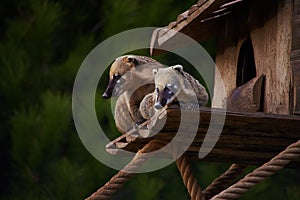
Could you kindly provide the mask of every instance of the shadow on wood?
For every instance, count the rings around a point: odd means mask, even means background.
[[[220,138],[212,151],[202,160],[218,162],[235,163],[243,164],[260,165],[266,162],[283,150],[290,144],[300,139],[300,116],[276,115],[263,113],[227,112],[225,121]],[[128,135],[122,135],[107,145],[107,151],[112,154],[118,154],[120,149],[136,152],[151,140],[156,139],[160,140],[164,143],[170,142],[176,134],[181,117],[181,112],[185,112],[191,117],[199,114],[199,112],[185,110],[181,110],[177,108],[167,108],[167,120],[162,130],[158,133],[148,138],[137,137],[132,135],[137,135],[138,130],[134,130]],[[222,110],[206,108],[200,108],[200,122],[196,136],[186,153],[190,159],[198,159],[199,150],[206,134],[211,120],[211,116],[212,112],[217,115],[224,115]],[[185,124],[184,131],[187,138],[190,134],[189,118],[186,118],[182,120]],[[294,167],[300,167],[300,159],[288,165]],[[215,123],[214,127],[220,127],[222,124]],[[154,124],[153,131],[156,128]]]

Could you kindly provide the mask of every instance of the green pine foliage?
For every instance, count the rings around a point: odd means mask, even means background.
[[[108,181],[116,172],[93,158],[85,148],[80,140],[74,127],[71,110],[71,95],[73,83],[78,69],[84,58],[95,46],[106,38],[121,31],[131,28],[150,26],[163,26],[176,19],[177,15],[190,7],[196,1],[155,0],[151,1],[133,0],[115,0],[111,1],[81,0],[70,1],[66,0],[23,0],[17,1],[3,0],[0,7],[0,143],[0,155],[1,159],[0,172],[0,199],[84,199]],[[189,197],[175,164],[173,164],[163,169],[145,174],[138,174],[134,177],[115,195],[114,199],[162,199],[166,200],[177,199],[188,199]],[[291,199],[299,199],[299,173],[294,170],[285,170],[253,188],[243,199],[252,199],[258,195],[265,199],[273,199],[287,197]],[[95,105],[99,121],[110,139],[116,138],[119,134],[115,127],[111,111],[111,102],[100,98],[107,81],[107,76],[100,78],[99,89],[96,94]],[[230,165],[220,164],[200,162],[193,162],[193,168],[201,185],[206,186]],[[213,46],[209,43],[205,45],[211,54],[215,54]],[[164,57],[162,61],[168,61],[168,57]]]
[[[63,2],[45,1],[32,1],[16,2],[12,9],[17,9],[17,14],[11,17],[7,16],[6,21],[1,21],[1,25],[6,28],[0,41],[0,66],[1,132],[1,199],[82,199],[98,186],[99,181],[108,179],[112,173],[105,167],[93,159],[83,146],[77,135],[73,125],[71,109],[71,90],[76,73],[85,56],[96,44],[93,34],[88,32],[81,24],[75,29],[76,33],[72,35],[64,30],[70,24],[74,24],[73,19],[66,17],[68,12]]]

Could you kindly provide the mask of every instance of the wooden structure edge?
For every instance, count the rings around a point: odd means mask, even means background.
[[[216,162],[235,163],[255,165],[260,165],[266,162],[283,150],[289,145],[300,139],[300,117],[296,115],[278,115],[261,113],[229,112],[225,112],[226,115],[223,128],[217,121],[212,127],[222,128],[221,134],[216,144],[213,149],[203,160]],[[200,108],[199,112],[187,110],[181,110],[177,108],[167,108],[167,120],[162,130],[153,136],[147,138],[132,136],[138,134],[139,129],[134,130],[128,135],[123,135],[117,138],[108,144],[106,148],[109,153],[117,155],[121,152],[120,149],[132,152],[136,152],[153,139],[157,139],[162,141],[162,143],[167,143],[171,141],[177,133],[178,124],[180,124],[180,116],[182,111],[192,117],[200,114],[200,121],[196,135],[192,143],[186,152],[190,159],[199,159],[198,154],[204,138],[210,125],[212,113],[216,116],[224,115],[224,111],[218,109],[204,108]],[[188,138],[190,132],[188,123],[189,119],[183,120],[181,123],[186,123],[186,127],[184,127],[185,135]],[[300,159],[288,165],[300,167]]]

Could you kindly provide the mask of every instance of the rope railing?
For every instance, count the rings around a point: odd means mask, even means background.
[[[300,158],[300,140],[288,146],[287,148],[272,159],[246,176],[230,187],[220,192],[224,187],[229,185],[232,180],[236,179],[246,166],[244,165],[233,164],[226,172],[216,179],[203,191],[194,175],[192,173],[191,167],[187,157],[185,154],[180,157],[175,161],[182,177],[184,183],[190,195],[192,200],[202,200],[206,199],[219,200],[231,200],[239,198],[252,187],[283,168],[292,161]],[[164,144],[157,140],[152,140],[141,149],[136,155],[133,160],[114,176],[103,186],[88,198],[86,200],[109,200],[115,192],[123,186],[123,185],[134,173],[129,172],[135,172],[149,158],[149,154],[144,153],[150,152],[162,147]],[[177,152],[176,147],[172,147],[168,151],[174,158]],[[220,194],[215,195],[216,193]]]
[[[144,146],[136,155],[129,164],[125,166],[123,170],[120,171],[115,175],[103,186],[85,200],[109,200],[124,184],[130,178],[135,174],[133,173],[140,168],[143,164],[149,157],[149,154],[144,154],[158,149],[164,145],[157,140],[153,140]],[[186,155],[183,155],[176,160],[177,166],[183,179],[183,181],[190,195],[192,200],[199,200],[203,199],[202,196],[202,190],[197,180],[193,174],[191,168],[190,164]],[[176,147],[172,147],[172,150],[167,151],[174,157],[176,157],[178,151],[177,151]]]
[[[220,193],[212,198],[213,200],[230,199],[238,199],[243,194],[249,190],[249,189],[273,174],[283,168],[292,161],[300,158],[300,140],[298,140],[298,141],[288,146],[287,148],[272,159],[246,176],[235,184]]]
[[[202,189],[199,184],[198,181],[192,172],[192,169],[188,158],[187,155],[183,154],[184,155],[179,155],[181,151],[180,152],[179,146],[176,146],[176,144],[172,144],[167,150],[168,153],[171,154],[176,161],[177,167],[180,173],[184,184],[192,200],[200,200],[204,199],[204,195],[202,195]]]
[[[192,170],[190,164],[186,155],[184,155],[182,156],[176,160],[176,163],[179,170],[184,183],[192,200],[200,200],[204,199],[204,195],[202,195],[202,190],[195,176],[193,175]]]
[[[248,165],[238,164],[232,164],[228,170],[217,178],[204,190],[203,189],[203,193],[207,199],[210,199],[211,198],[222,191],[228,187],[233,183],[234,183],[236,179],[237,179],[247,166]]]
[[[135,174],[136,170],[140,168],[143,164],[149,157],[149,156],[150,155],[145,153],[153,151],[155,150],[162,146],[161,142],[160,142],[156,140],[152,140],[147,144],[140,150],[137,153],[130,163],[125,166],[125,167],[110,179],[107,183],[86,199],[87,200],[109,200],[124,184],[127,181]]]

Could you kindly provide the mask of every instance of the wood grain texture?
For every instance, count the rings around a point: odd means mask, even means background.
[[[199,8],[196,10],[193,9],[196,7],[191,8],[194,10],[190,13],[190,15],[178,16],[176,26],[173,27],[172,31],[168,31],[161,35],[158,39],[158,44],[163,45],[167,45],[163,43],[167,42],[176,35],[176,32],[180,32],[186,34],[194,39],[198,41],[203,41],[209,38],[211,38],[216,34],[215,29],[211,29],[210,24],[210,23],[205,24],[201,24],[201,20],[202,20],[210,16],[212,12],[218,9],[224,4],[233,1],[231,0],[210,0],[202,1],[203,0],[199,1],[197,5]],[[187,9],[187,14],[189,13]]]
[[[256,77],[251,80],[245,84],[233,90],[232,92],[227,99],[227,110],[232,111],[233,111],[256,112],[260,110],[262,105],[261,106],[261,101],[263,90],[263,85],[264,75],[259,76],[261,77]]]
[[[284,149],[290,144],[300,139],[300,117],[283,115],[274,115],[262,113],[251,113],[227,112],[224,126],[220,137],[215,147],[203,160],[222,162],[260,165],[267,161]],[[151,140],[158,139],[164,143],[167,143],[173,139],[177,132],[178,126],[180,119],[181,112],[185,112],[191,117],[199,115],[199,113],[192,111],[181,111],[175,108],[169,108],[167,121],[163,129],[155,135],[149,138],[142,138],[136,137],[127,142],[125,135],[118,138],[107,145],[107,151],[113,154],[119,154],[119,148],[134,152],[136,152]],[[198,159],[198,153],[210,123],[212,110],[217,115],[222,115],[223,112],[219,110],[206,108],[200,108],[200,121],[196,137],[186,153],[192,159]],[[191,128],[189,124],[190,119],[182,119],[186,124],[184,128],[185,137],[189,137]],[[222,127],[217,121],[212,127],[216,129]],[[300,166],[300,159],[289,166]]]
[[[294,84],[294,93],[291,97],[291,99],[293,99],[291,107],[293,108],[295,113],[299,113],[300,111],[300,0],[293,0],[294,6],[293,14],[292,27],[292,34],[293,38],[292,41],[291,60],[291,64],[293,72]]]
[[[290,96],[293,94],[293,77],[290,57],[291,53],[292,29],[291,21],[292,17],[292,1],[275,1],[268,0],[264,1],[249,1],[249,5],[245,4],[245,6],[225,18],[218,32],[221,33],[219,37],[217,50],[216,63],[222,77],[215,79],[215,89],[213,103],[213,107],[219,107],[223,100],[218,95],[221,88],[221,81],[225,82],[225,90],[226,96],[229,96],[232,90],[236,89],[236,79],[235,81],[239,52],[242,44],[246,39],[250,38],[253,44],[254,56],[257,76],[264,74],[266,78],[264,102],[264,106],[263,111],[268,113],[287,114],[292,114],[291,103],[294,98]],[[294,78],[299,76],[294,75]]]

